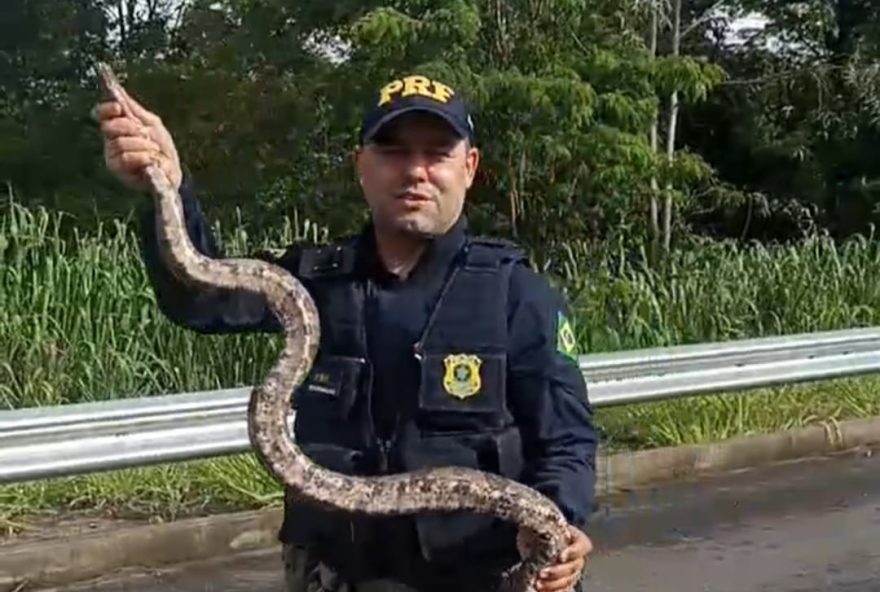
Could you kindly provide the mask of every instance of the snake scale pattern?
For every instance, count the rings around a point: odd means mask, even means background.
[[[262,294],[283,327],[284,347],[262,383],[254,387],[249,400],[247,416],[249,438],[260,463],[286,486],[304,499],[339,510],[372,515],[397,515],[427,512],[469,511],[493,515],[531,531],[537,543],[532,553],[507,574],[498,592],[532,592],[534,579],[540,569],[552,563],[566,543],[567,522],[556,506],[547,498],[527,486],[488,473],[456,467],[449,467],[376,477],[350,476],[330,471],[313,462],[298,448],[288,431],[287,417],[295,390],[304,381],[317,353],[320,335],[318,311],[309,294],[296,278],[281,268],[262,261],[247,259],[214,259],[205,257],[194,248],[186,232],[180,195],[157,165],[150,165],[144,171],[155,201],[159,242],[162,256],[174,275],[186,283],[217,289],[249,290]],[[99,85],[106,98],[118,101],[129,116],[131,111],[119,81],[109,65],[101,62],[98,66]]]

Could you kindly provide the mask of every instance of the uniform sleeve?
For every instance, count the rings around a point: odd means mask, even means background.
[[[242,290],[225,290],[186,285],[172,274],[159,253],[155,206],[151,203],[146,209],[141,220],[141,249],[147,272],[157,300],[158,308],[174,323],[201,333],[234,333],[247,331],[268,332],[278,332],[280,325],[262,295]],[[185,177],[180,189],[187,231],[194,246],[200,253],[213,258],[220,258],[224,256],[211,232],[207,221],[196,198],[195,189],[191,178]]]
[[[576,359],[570,312],[564,299],[545,279],[526,267],[520,265],[512,275],[509,316],[509,349],[508,394],[512,412],[521,429],[526,460],[525,482],[554,501],[572,525],[583,528],[593,510],[595,495],[595,460],[598,438],[593,423],[593,412],[588,399],[586,385]]]

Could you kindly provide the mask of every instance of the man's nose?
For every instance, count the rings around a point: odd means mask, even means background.
[[[405,165],[405,169],[409,177],[426,178],[428,174],[428,169],[430,165],[429,159],[427,153],[416,151],[412,151],[407,156]]]

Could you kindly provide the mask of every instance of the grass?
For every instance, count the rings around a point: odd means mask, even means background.
[[[94,234],[65,236],[63,220],[43,209],[28,210],[12,202],[0,214],[0,408],[9,409],[113,398],[243,386],[258,381],[272,360],[278,341],[270,336],[199,336],[171,325],[157,309],[133,234],[123,222],[105,223]],[[650,269],[643,256],[573,244],[549,267],[571,301],[581,348],[593,352],[774,335],[880,324],[880,285],[873,281],[880,269],[880,248],[871,240],[858,239],[841,246],[819,236],[793,246],[740,248],[730,244],[706,243],[679,251],[661,270]],[[220,510],[258,507],[279,502],[277,486],[248,454],[233,457],[0,487],[0,529],[16,530],[27,515],[84,510],[122,516],[160,516],[166,519]],[[796,427],[823,421],[880,414],[879,378],[869,377],[598,410],[604,449],[642,448],[721,439],[736,435]],[[258,239],[240,231],[224,233],[229,253],[245,253],[254,248],[320,234],[317,226],[292,219],[273,235]]]

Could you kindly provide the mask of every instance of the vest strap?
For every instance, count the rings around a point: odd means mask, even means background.
[[[526,258],[524,251],[516,244],[508,240],[483,237],[478,237],[471,240],[467,246],[463,268],[468,271],[497,271],[506,263],[522,260]]]

